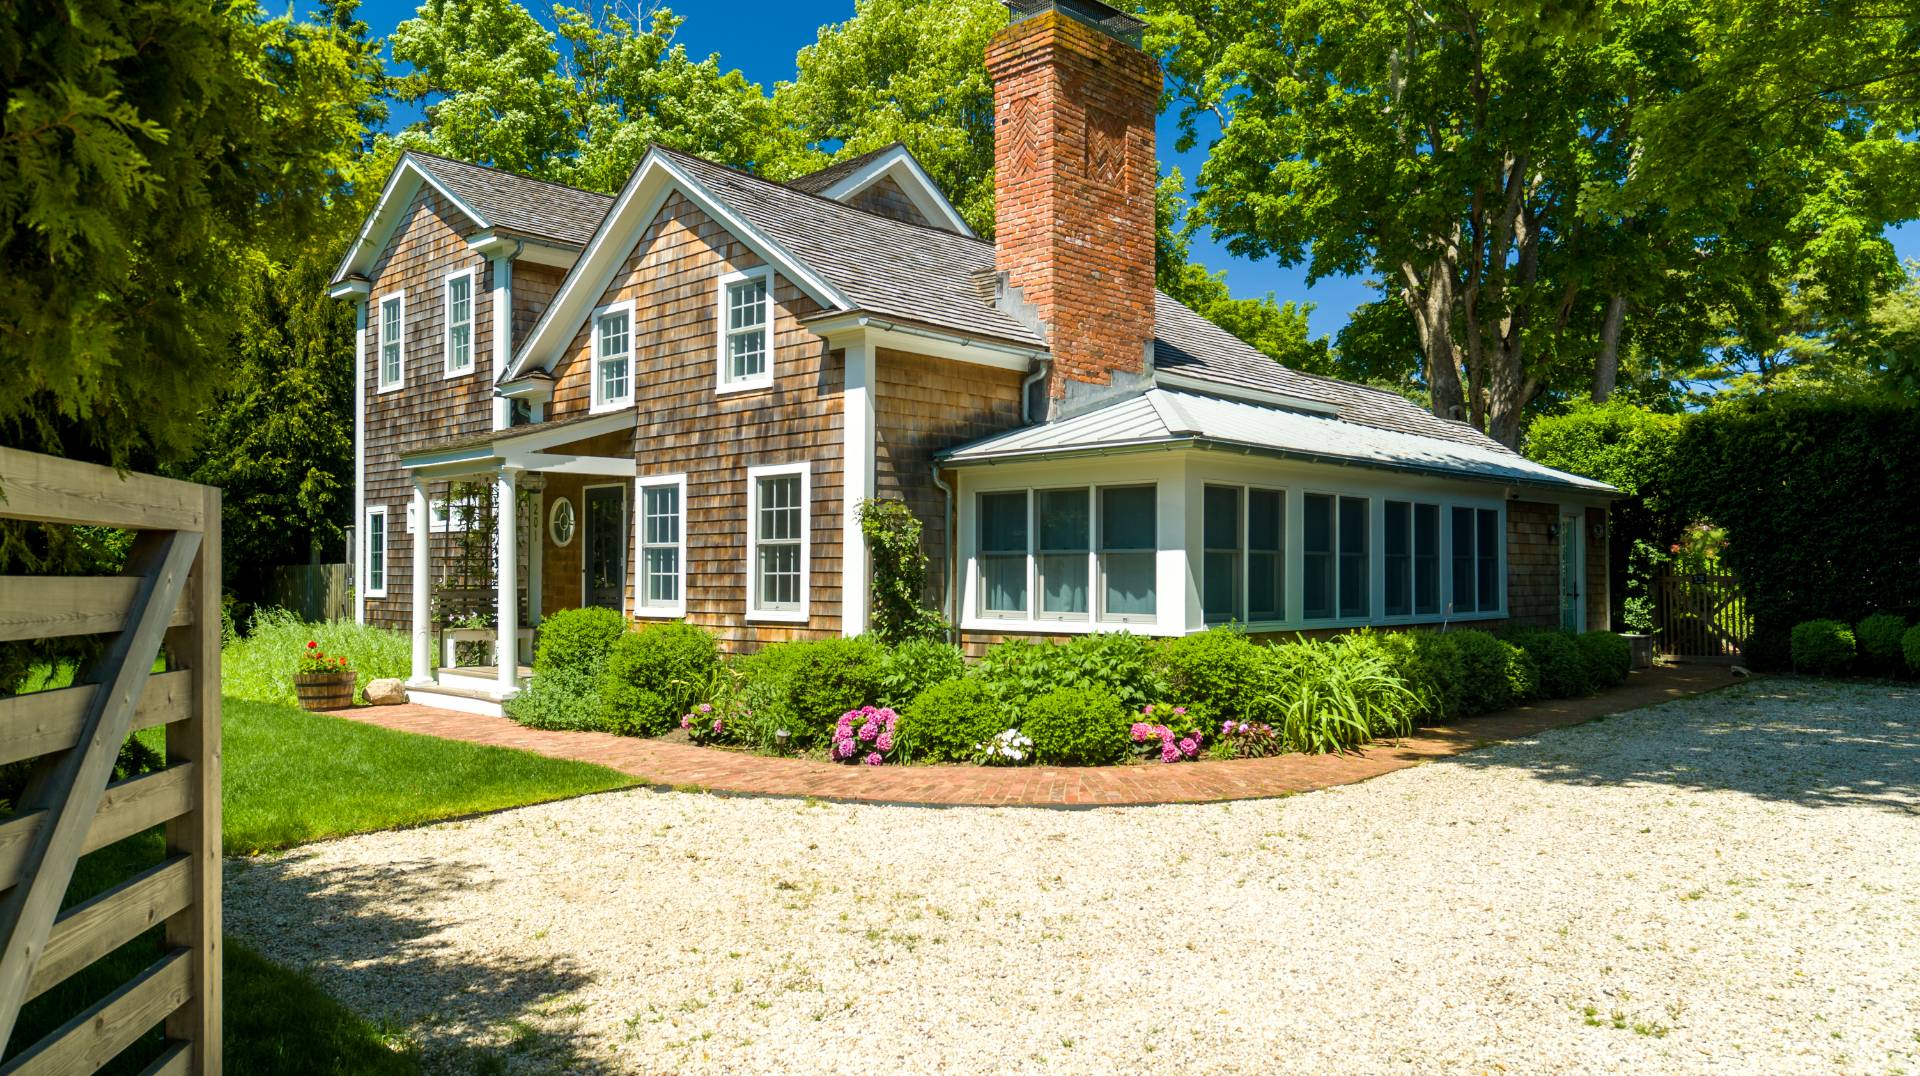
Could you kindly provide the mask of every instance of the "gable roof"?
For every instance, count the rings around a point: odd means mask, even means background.
[[[810,174],[786,181],[785,187],[845,203],[863,190],[890,177],[933,227],[970,237],[975,233],[904,144],[897,141],[886,146],[842,161]]]
[[[1615,492],[1611,486],[1534,463],[1505,449],[1347,421],[1339,417],[1184,391],[1156,388],[1088,412],[1055,422],[1013,430],[952,449],[938,456],[944,463],[957,466],[1080,453],[1159,448],[1183,444],[1225,448],[1305,461],[1349,464],[1390,471],[1546,487],[1602,496]]]
[[[335,271],[331,283],[337,285],[355,276],[364,276],[380,255],[422,185],[431,186],[480,231],[495,230],[567,246],[583,246],[613,202],[609,197],[555,183],[462,162],[410,149],[396,163],[375,205]]]
[[[808,194],[821,194],[836,184],[891,153],[905,148],[903,143],[897,141],[888,145],[848,159],[831,164],[817,171],[785,181],[785,185]]]

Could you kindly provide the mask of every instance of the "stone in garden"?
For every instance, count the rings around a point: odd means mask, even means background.
[[[364,694],[366,701],[369,705],[392,705],[406,702],[406,693],[403,680],[395,678],[383,678],[370,681],[365,687]]]

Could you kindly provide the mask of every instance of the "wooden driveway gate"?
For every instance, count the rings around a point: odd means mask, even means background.
[[[92,1072],[161,1023],[167,1046],[147,1073],[218,1073],[221,1061],[220,494],[217,489],[0,448],[0,517],[64,525],[89,524],[136,532],[125,572],[115,577],[0,576],[0,642],[110,633],[103,655],[65,688],[0,698],[0,763],[39,760],[16,809],[0,827],[0,1040],[11,1037],[23,1005],[160,923],[166,940],[159,960],[0,1065],[1,1073]],[[79,856],[164,823],[165,861],[63,912],[59,908]],[[119,749],[131,731],[165,725],[166,768],[110,784]],[[164,643],[170,659],[168,671],[151,672]]]
[[[1677,656],[1725,658],[1738,657],[1752,632],[1752,621],[1739,580],[1732,575],[1670,574],[1658,577],[1657,598],[1659,641],[1662,652]]]

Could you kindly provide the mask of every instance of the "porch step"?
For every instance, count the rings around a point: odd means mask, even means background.
[[[442,668],[436,671],[435,679],[439,688],[481,693],[497,699],[500,694],[497,671],[491,668]],[[521,666],[517,671],[516,686],[523,689],[531,678],[531,670]]]
[[[441,684],[427,687],[411,687],[407,689],[407,698],[410,703],[423,706],[485,716],[505,717],[502,700],[497,690],[482,690]]]

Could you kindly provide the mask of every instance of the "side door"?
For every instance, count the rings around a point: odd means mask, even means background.
[[[583,605],[625,611],[629,528],[625,484],[588,486],[584,491],[583,550]]]

